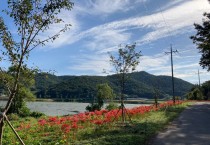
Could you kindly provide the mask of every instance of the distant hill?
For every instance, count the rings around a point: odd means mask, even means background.
[[[93,99],[96,94],[96,85],[103,83],[108,83],[112,88],[116,94],[119,94],[119,84],[118,80],[117,75],[103,76],[57,76],[50,74],[45,73],[37,74],[35,78],[36,82],[35,93],[36,91],[37,98],[50,98],[60,100],[58,99],[69,100],[79,100],[77,99],[85,100],[89,100]],[[139,72],[136,72],[128,74],[128,79],[125,85],[125,93],[128,98],[153,98],[155,90],[158,90],[160,98],[163,98],[172,95],[172,85],[170,76],[155,76],[143,71]],[[185,81],[174,77],[175,87],[175,96],[182,96],[194,86],[190,83]]]

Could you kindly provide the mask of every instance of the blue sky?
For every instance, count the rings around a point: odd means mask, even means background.
[[[135,42],[137,43],[137,50],[141,50],[143,56],[141,57],[139,66],[138,66],[136,71],[145,71],[155,75],[171,75],[170,56],[164,53],[170,51],[170,44],[172,44],[174,50],[178,50],[180,52],[174,55],[174,76],[183,79],[192,83],[197,84],[198,80],[197,72],[200,68],[201,83],[210,79],[210,73],[200,67],[199,64],[200,55],[196,47],[189,38],[192,35],[196,33],[193,26],[193,23],[201,23],[203,18],[202,13],[210,11],[210,5],[207,0],[127,0],[75,0],[73,10],[69,12],[63,10],[60,15],[66,23],[71,23],[72,25],[70,30],[60,36],[61,37],[52,43],[48,43],[45,47],[40,47],[34,50],[33,50],[27,63],[31,66],[38,66],[42,71],[56,70],[55,75],[104,75],[103,70],[112,70],[112,66],[110,65],[108,52],[116,54],[119,44],[131,44]],[[61,24],[59,25],[53,25],[49,31],[39,37],[45,37],[59,31],[62,26]],[[14,27],[9,19],[6,19],[6,23],[10,26],[11,30],[15,35]],[[1,1],[0,9],[5,9],[6,7],[5,3]]]

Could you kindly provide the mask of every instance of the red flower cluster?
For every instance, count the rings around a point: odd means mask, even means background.
[[[37,125],[42,128],[47,127],[47,128],[52,127],[57,127],[65,134],[70,133],[68,132],[73,131],[73,133],[79,129],[84,128],[90,126],[95,126],[93,125],[99,126],[112,123],[115,121],[119,120],[122,114],[122,110],[117,109],[109,111],[105,110],[90,112],[80,113],[75,115],[62,117],[49,117],[45,119],[41,119],[39,120]],[[156,111],[162,108],[163,108],[174,105],[173,102],[174,101],[167,101],[169,102],[161,103],[157,108],[153,105],[147,106],[143,106],[135,107],[131,109],[126,109],[127,114],[131,117],[134,116],[143,114],[152,111]],[[20,130],[24,128],[28,128],[31,126],[26,126],[22,124],[18,129]],[[175,105],[177,105],[183,103],[182,101],[176,101]]]

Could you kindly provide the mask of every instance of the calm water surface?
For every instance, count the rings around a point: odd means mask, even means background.
[[[71,114],[75,114],[87,111],[85,109],[88,104],[89,106],[89,103],[85,103],[69,102],[27,102],[27,104],[28,108],[32,111],[38,111],[50,116],[58,116]],[[125,107],[128,108],[132,108],[138,106],[145,105],[143,104],[125,104]],[[6,103],[6,101],[0,101],[0,105],[1,107],[5,105]]]

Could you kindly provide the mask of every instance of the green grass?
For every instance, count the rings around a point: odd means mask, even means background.
[[[132,118],[132,123],[123,124],[119,123],[115,123],[107,125],[99,126],[96,127],[90,126],[86,128],[79,130],[73,134],[71,138],[65,138],[61,131],[56,128],[52,128],[50,132],[45,133],[44,129],[40,132],[36,132],[36,127],[29,130],[26,129],[25,132],[19,132],[25,143],[25,144],[36,145],[95,145],[145,145],[153,135],[154,135],[158,132],[164,129],[168,124],[171,121],[179,115],[190,103],[184,103],[181,105],[175,106],[164,109],[157,111],[146,113],[147,114],[137,116]],[[3,143],[4,144],[12,145],[13,144],[17,145],[20,144],[12,132],[10,128],[6,125],[4,134]],[[19,118],[21,119],[11,121],[15,128],[19,127],[21,122],[25,124],[29,123],[32,124],[37,122],[37,120],[33,118]],[[49,133],[49,135],[43,135]]]
[[[86,134],[82,136],[80,136],[79,141],[74,142],[75,144],[80,145],[84,144],[97,145],[143,145],[147,144],[148,140],[158,132],[164,129],[168,123],[178,116],[189,104],[186,103],[181,105],[173,107],[170,107],[165,110],[164,110],[153,112],[148,113],[143,116],[132,118],[132,122],[125,126],[116,126],[110,128],[112,129],[105,128],[100,130],[100,132],[95,131],[90,134]]]

